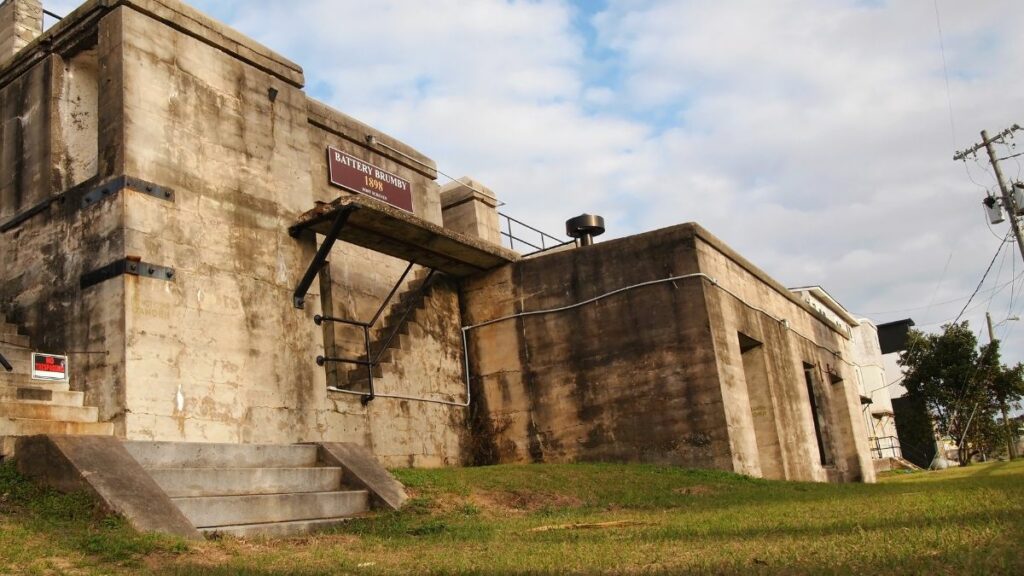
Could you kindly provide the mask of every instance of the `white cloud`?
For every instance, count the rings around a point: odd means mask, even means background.
[[[881,321],[912,315],[920,324],[954,317],[965,301],[920,308],[964,296],[973,290],[997,243],[985,226],[979,205],[983,192],[951,158],[954,150],[975,142],[982,127],[993,131],[1022,120],[1024,45],[1017,28],[1024,19],[1024,2],[1004,0],[971,3],[939,0],[957,134],[951,135],[945,77],[933,2],[835,0],[734,0],[725,2],[610,0],[592,17],[587,5],[554,0],[401,1],[309,0],[291,2],[210,0],[196,4],[305,66],[310,86],[330,92],[329,103],[406,141],[437,160],[445,172],[476,177],[499,192],[510,213],[557,233],[566,218],[588,210],[606,215],[610,234],[625,235],[688,220],[697,220],[785,284],[821,284],[855,312],[915,309],[878,315]],[[1005,343],[1007,358],[1024,359],[1024,327]],[[1009,312],[1009,288],[990,303],[997,321]],[[1009,260],[991,275],[1004,283],[1024,266]],[[971,175],[986,186],[994,184],[985,167],[971,163]],[[982,305],[968,316],[979,329],[990,293],[982,292]],[[1005,168],[1016,178],[1023,165],[1010,159]]]

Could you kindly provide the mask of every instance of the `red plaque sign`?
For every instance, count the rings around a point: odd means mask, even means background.
[[[412,187],[410,182],[385,170],[365,162],[345,152],[329,147],[328,152],[329,175],[331,184],[354,192],[363,194],[392,205],[409,212],[413,212]]]

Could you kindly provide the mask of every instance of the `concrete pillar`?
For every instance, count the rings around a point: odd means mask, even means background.
[[[466,176],[443,187],[441,193],[443,226],[453,231],[500,245],[502,241],[497,208],[499,203],[492,191],[481,184]]]
[[[41,0],[4,0],[0,6],[0,66],[4,65],[27,45],[41,35],[43,24],[43,9]]]

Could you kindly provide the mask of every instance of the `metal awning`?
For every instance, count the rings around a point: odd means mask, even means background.
[[[449,230],[406,212],[370,198],[354,195],[342,197],[330,203],[318,203],[314,209],[302,215],[297,223],[288,230],[294,238],[308,229],[325,236],[317,255],[295,293],[295,305],[300,308],[305,295],[315,276],[323,265],[335,241],[339,240],[353,244],[460,278],[487,271],[521,259],[517,253],[499,246]]]

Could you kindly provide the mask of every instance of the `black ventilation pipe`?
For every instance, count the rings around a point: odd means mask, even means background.
[[[605,222],[602,216],[586,214],[571,219],[566,222],[566,232],[568,236],[579,240],[581,246],[589,246],[593,244],[593,238],[602,234],[605,232]]]

